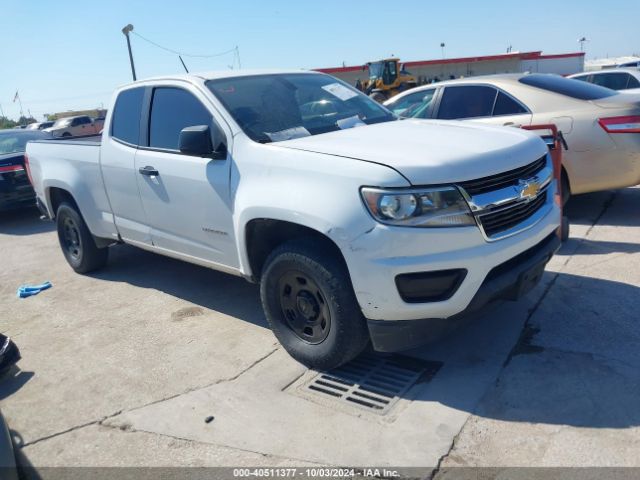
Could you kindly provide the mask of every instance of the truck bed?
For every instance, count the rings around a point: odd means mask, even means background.
[[[65,145],[95,145],[99,146],[103,135],[97,134],[95,135],[91,135],[71,137],[60,137],[48,139],[37,140],[33,140],[28,143],[55,143],[64,142]]]

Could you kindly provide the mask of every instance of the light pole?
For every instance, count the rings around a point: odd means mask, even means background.
[[[584,43],[588,41],[589,40],[585,37],[582,37],[578,39],[578,41],[580,44],[581,53],[582,52],[584,52]]]
[[[442,55],[443,60],[445,57],[445,51],[444,53],[445,43],[443,42],[440,44]]]
[[[126,37],[129,56],[132,73],[133,80],[135,81],[137,80],[136,75],[134,63],[130,41],[129,34],[134,28],[132,24],[127,24],[123,29],[122,27],[122,32]]]

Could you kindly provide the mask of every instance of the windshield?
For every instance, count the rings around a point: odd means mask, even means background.
[[[610,89],[575,79],[569,79],[553,74],[531,74],[526,75],[519,79],[519,82],[527,85],[582,100],[594,100],[609,97],[618,93]]]
[[[31,140],[41,139],[47,137],[44,133],[37,131],[28,131],[25,130],[21,131],[13,131],[0,132],[0,155],[20,152],[24,152],[25,150],[26,143]]]
[[[65,127],[69,125],[71,121],[71,119],[69,118],[61,118],[63,119],[58,119],[54,124],[53,126],[56,127]]]
[[[252,140],[262,143],[275,142],[394,120],[397,118],[377,103],[341,81],[327,75],[302,73],[291,74],[261,75],[210,80],[205,84],[220,101],[243,130]]]
[[[383,62],[376,62],[374,63],[370,63],[369,66],[369,77],[370,79],[374,79],[381,78],[383,73]]]

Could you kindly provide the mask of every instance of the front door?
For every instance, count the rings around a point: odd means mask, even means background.
[[[156,87],[153,91],[150,108],[147,146],[138,150],[135,162],[138,184],[143,205],[151,232],[153,245],[163,250],[233,268],[239,266],[233,226],[229,184],[231,157],[221,160],[186,155],[179,152],[179,136],[182,129],[190,126],[209,125],[212,130],[222,131],[206,106],[207,100],[196,88]]]

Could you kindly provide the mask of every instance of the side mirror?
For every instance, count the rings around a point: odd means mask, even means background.
[[[211,128],[207,125],[198,125],[185,128],[181,130],[179,138],[179,149],[181,153],[192,156],[209,157],[215,159],[222,159],[226,158],[226,145],[222,139],[212,139]],[[213,144],[217,144],[215,149]]]

